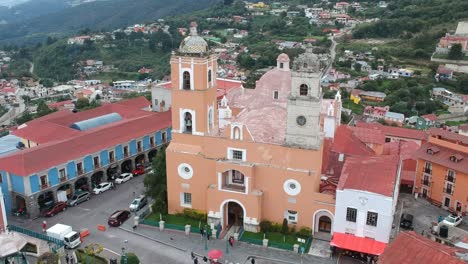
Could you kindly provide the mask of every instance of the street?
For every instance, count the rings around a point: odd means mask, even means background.
[[[57,223],[71,225],[75,231],[79,231],[84,228],[90,229],[90,235],[85,238],[81,247],[90,243],[99,243],[106,249],[103,253],[104,256],[120,258],[111,252],[121,253],[124,239],[129,241],[126,245],[127,251],[135,253],[139,258],[142,263],[191,263],[189,253],[184,252],[161,244],[150,241],[145,238],[130,233],[117,228],[109,228],[107,222],[108,217],[115,211],[119,209],[127,209],[133,198],[133,191],[137,195],[141,194],[144,190],[143,181],[144,175],[136,177],[122,185],[118,185],[116,190],[110,190],[99,195],[92,195],[91,200],[83,203],[75,207],[70,207],[64,212],[50,218],[41,218],[19,222],[9,219],[9,223],[33,230],[38,232],[42,232],[42,221],[47,220],[47,227],[50,227]],[[96,227],[99,224],[105,225],[108,229],[104,232],[98,231]],[[133,221],[133,216],[126,221]]]

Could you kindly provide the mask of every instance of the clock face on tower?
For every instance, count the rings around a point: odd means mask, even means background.
[[[297,117],[296,120],[297,124],[301,126],[304,126],[306,123],[306,118],[303,116],[301,115]]]

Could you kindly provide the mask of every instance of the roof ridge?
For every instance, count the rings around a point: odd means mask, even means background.
[[[428,243],[429,241],[432,242],[434,243],[432,240],[428,240],[423,237],[424,236],[419,237],[414,231],[410,232],[403,232],[403,234],[407,235],[420,242],[426,246],[432,249],[434,249],[433,245],[430,245],[433,243]],[[451,253],[449,253],[442,249],[441,247],[446,245],[440,244],[441,246],[436,247],[435,247],[437,251],[441,252],[449,256],[453,257],[455,256]],[[413,232],[416,235],[412,235]],[[423,238],[425,239],[422,239]]]

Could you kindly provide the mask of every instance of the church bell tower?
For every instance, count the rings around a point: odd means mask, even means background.
[[[290,95],[288,96],[287,113],[286,144],[292,146],[309,149],[316,149],[320,148],[322,140],[322,136],[320,132],[320,124],[321,102],[322,98],[320,86],[320,82],[322,75],[322,71],[319,58],[312,51],[312,47],[308,46],[305,53],[301,54],[294,62],[291,73],[292,77],[292,83]]]
[[[172,96],[172,121],[173,133],[181,133],[202,136],[208,134],[214,130],[217,118],[216,76],[217,64],[217,56],[209,52],[208,44],[202,37],[198,36],[196,23],[192,22],[190,26],[190,35],[183,40],[178,50],[173,52],[170,60],[171,68]]]

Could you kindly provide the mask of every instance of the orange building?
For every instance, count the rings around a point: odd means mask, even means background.
[[[315,231],[331,232],[332,228],[335,201],[333,195],[320,193],[323,140],[324,133],[321,123],[331,130],[338,126],[341,113],[341,100],[339,94],[333,102],[327,101],[323,107],[319,82],[323,68],[318,57],[309,50],[297,58],[291,70],[288,56],[282,53],[277,60],[277,67],[267,72],[256,84],[256,89],[245,89],[241,86],[230,89],[218,104],[217,99],[217,56],[209,52],[207,44],[197,33],[196,24],[192,22],[189,36],[184,39],[178,51],[173,53],[171,60],[172,118],[173,138],[167,150],[167,165],[168,205],[170,213],[181,212],[187,207],[208,213],[208,223],[219,224],[225,229],[234,226],[234,231],[241,227],[248,231],[258,231],[260,221],[265,220],[281,223],[284,218],[299,228],[303,226],[311,228]],[[320,116],[323,108],[328,109],[325,117]]]
[[[428,142],[421,147],[416,154],[417,160],[416,186],[414,191],[419,193],[422,197],[427,199],[433,203],[454,212],[466,214],[468,211],[468,137],[440,129],[432,128],[428,130],[429,136]]]

